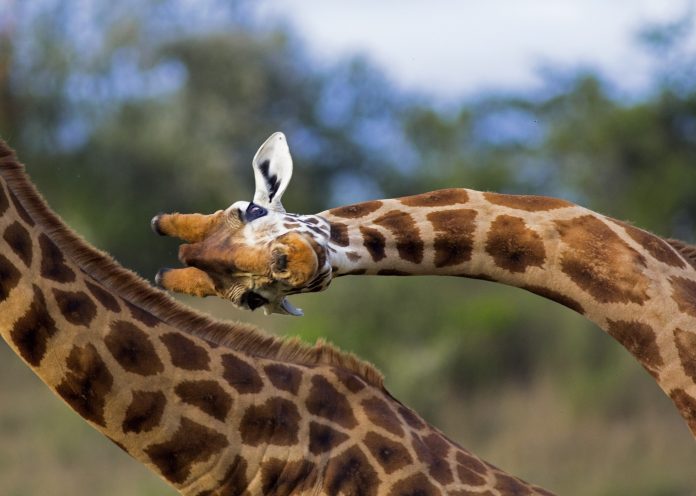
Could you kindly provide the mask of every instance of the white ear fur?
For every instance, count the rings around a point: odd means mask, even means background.
[[[255,155],[252,163],[255,179],[255,186],[254,203],[273,211],[281,212],[285,211],[281,203],[281,198],[291,179],[293,167],[292,160],[285,135],[281,132],[276,132],[263,143]]]

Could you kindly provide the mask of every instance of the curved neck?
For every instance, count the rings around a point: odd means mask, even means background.
[[[590,319],[620,342],[648,371],[673,400],[696,435],[696,271],[688,259],[663,240],[651,234],[562,200],[542,197],[505,195],[461,189],[449,189],[404,198],[374,201],[333,209],[319,214],[331,224],[330,254],[335,276],[354,274],[398,275],[450,275],[484,279],[523,288],[565,305]]]

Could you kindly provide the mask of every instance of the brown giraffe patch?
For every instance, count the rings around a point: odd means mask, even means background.
[[[685,372],[692,380],[696,381],[696,335],[692,332],[687,331],[677,328],[674,332],[676,341],[675,342],[680,359]]]
[[[389,496],[442,496],[442,491],[432,484],[424,474],[420,473],[417,473],[401,480],[395,484],[389,494]]]
[[[686,264],[673,248],[668,245],[665,241],[654,235],[630,225],[630,224],[614,219],[609,219],[623,228],[628,235],[650,253],[656,259],[668,265],[681,268],[686,268]]]
[[[432,224],[435,235],[433,247],[435,251],[435,267],[443,267],[456,265],[470,260],[473,246],[474,221],[477,214],[476,210],[466,209],[457,209],[432,212],[427,215],[427,220]]]
[[[315,375],[312,379],[312,386],[306,404],[308,411],[313,414],[327,419],[336,423],[346,428],[354,428],[357,424],[351,406],[346,397],[342,394],[325,378],[319,375]]]
[[[650,372],[655,375],[663,364],[663,359],[656,341],[656,334],[653,328],[646,324],[635,321],[628,321],[607,319],[607,332],[628,350]]]
[[[424,244],[421,238],[419,230],[413,218],[409,213],[397,210],[392,210],[374,220],[374,223],[387,229],[391,232],[396,241],[396,248],[401,259],[418,264],[422,262],[424,250]]]
[[[96,317],[97,311],[96,305],[88,295],[81,291],[74,292],[72,291],[64,291],[54,287],[53,293],[59,309],[64,318],[73,325],[79,325],[87,327],[91,324],[92,320]]]
[[[516,478],[499,472],[496,476],[496,481],[495,488],[504,494],[512,494],[522,496],[532,495],[532,493],[529,487]]]
[[[34,296],[30,307],[27,311],[20,319],[16,321],[10,333],[10,337],[17,348],[21,356],[30,364],[36,367],[39,365],[46,352],[49,339],[57,333],[55,322],[47,310],[44,296],[40,289],[35,284],[33,287]]]
[[[113,377],[95,347],[91,344],[87,344],[83,347],[74,346],[70,352],[66,364],[67,371],[61,383],[56,387],[56,391],[78,414],[87,420],[99,425],[105,428],[104,412],[106,397],[110,392],[113,385]]]
[[[383,234],[377,230],[369,227],[360,226],[359,229],[363,239],[363,245],[367,250],[374,262],[378,262],[387,256],[385,255],[386,240]]]
[[[331,241],[340,246],[344,247],[349,245],[348,228],[346,224],[333,222],[330,225],[330,237]]]
[[[449,206],[455,204],[463,204],[469,202],[469,197],[467,191],[462,189],[451,188],[415,195],[404,197],[397,199],[404,205],[412,207],[426,207]]]
[[[10,192],[10,197],[15,209],[23,221],[30,226],[34,226],[35,224],[34,220],[28,213],[24,207],[19,200],[11,190]]]
[[[543,241],[537,232],[527,227],[522,218],[506,215],[499,215],[492,223],[488,232],[485,247],[486,252],[493,258],[497,266],[513,273],[524,273],[530,266],[542,267],[546,257]]]
[[[234,355],[230,354],[222,355],[223,373],[223,378],[241,394],[259,393],[263,387],[263,383],[261,378],[257,371],[248,363]]]
[[[169,481],[175,484],[181,484],[187,480],[194,464],[206,461],[230,444],[223,435],[184,416],[178,429],[169,440],[162,443],[152,445],[144,449],[145,452],[164,477]]]
[[[574,283],[597,299],[601,303],[634,303],[641,304],[649,299],[646,292],[650,282],[649,278],[644,275],[645,261],[644,257],[626,243],[602,221],[590,214],[568,220],[558,220],[554,222],[563,242],[566,246],[561,255],[561,270],[569,276]]]
[[[334,216],[344,218],[354,219],[363,217],[377,210],[382,206],[382,201],[370,201],[357,204],[340,207],[329,210],[329,213]]]
[[[398,411],[404,421],[412,428],[418,430],[425,428],[426,424],[410,409],[402,405],[398,407]]]
[[[369,462],[366,456],[358,446],[353,446],[339,455],[329,460],[325,473],[325,486],[328,494],[336,495],[340,494],[349,495],[357,495],[366,496],[377,495],[379,480],[376,472]]]
[[[19,283],[21,275],[18,269],[4,256],[0,253],[0,303],[8,298],[10,293]]]
[[[457,451],[456,458],[457,463],[463,466],[477,474],[481,475],[485,475],[487,472],[485,465],[479,460],[475,457],[469,453],[459,450],[461,451]]]
[[[169,353],[172,364],[176,367],[186,370],[210,370],[209,364],[210,358],[207,351],[202,347],[198,345],[191,339],[178,332],[172,332],[161,335],[160,339],[166,347]]]
[[[138,306],[126,300],[124,301],[130,312],[133,317],[134,318],[149,327],[153,327],[161,322],[159,318],[150,313]]]
[[[519,210],[529,211],[527,212],[545,211],[574,206],[572,203],[560,199],[540,196],[528,195],[511,195],[488,192],[484,194],[484,198],[491,203]]]
[[[465,465],[457,465],[456,469],[459,480],[462,484],[465,484],[473,486],[478,486],[482,485],[486,483],[486,479],[481,475],[469,467]]]
[[[3,215],[5,212],[9,207],[9,202],[3,186],[0,183],[0,215]]]
[[[543,286],[527,285],[521,288],[563,305],[581,314],[584,314],[584,309],[582,305],[572,298]]]
[[[367,417],[373,424],[386,430],[398,436],[404,436],[404,432],[396,415],[386,402],[376,397],[372,397],[362,401],[361,404]]]
[[[241,420],[240,431],[242,442],[247,445],[256,446],[267,444],[283,446],[291,446],[298,442],[300,415],[296,405],[290,401],[279,397],[271,397],[261,405],[252,405],[247,408]]]
[[[348,435],[334,429],[330,426],[312,421],[309,426],[309,449],[315,456],[333,450],[348,439],[350,439]]]
[[[677,304],[680,311],[690,315],[696,318],[696,281],[680,277],[674,277],[669,280],[672,286],[672,298]]]
[[[224,422],[231,407],[233,402],[232,398],[216,381],[210,380],[195,380],[193,381],[184,381],[176,386],[175,392],[180,399],[185,403],[195,406],[205,413],[218,420]]]
[[[354,373],[341,368],[333,368],[332,371],[344,387],[345,386],[350,392],[356,393],[360,391],[365,388],[365,383]]]
[[[114,358],[126,371],[144,376],[154,375],[163,371],[164,367],[147,333],[129,322],[125,321],[117,321],[111,324],[110,329],[104,340],[108,350]]]
[[[223,477],[216,486],[215,490],[205,491],[196,496],[215,496],[219,495],[230,496],[245,496],[249,495],[247,490],[248,482],[246,477],[247,467],[247,461],[237,454],[230,463]]]
[[[85,282],[88,289],[92,294],[104,307],[113,312],[116,313],[120,312],[121,309],[116,298],[109,293],[106,289],[99,285],[86,280]]]
[[[148,432],[160,425],[166,404],[166,398],[163,392],[159,391],[133,391],[131,402],[126,412],[125,417],[122,423],[122,429],[124,433],[137,433]]]
[[[318,477],[317,469],[314,463],[307,460],[290,461],[273,458],[261,465],[262,494],[269,496],[286,496],[312,493]]]
[[[380,464],[386,473],[390,474],[403,468],[413,463],[413,459],[403,444],[394,441],[374,432],[368,432],[364,439],[364,443],[373,456]]]
[[[696,399],[691,396],[682,389],[677,388],[671,391],[669,394],[677,408],[685,419],[692,433],[696,433]]]
[[[419,459],[428,466],[429,473],[435,480],[444,485],[451,483],[454,479],[451,469],[446,459],[451,445],[439,435],[433,433],[422,438],[417,435],[413,435],[413,447]]]
[[[31,264],[33,253],[33,247],[31,238],[27,229],[23,225],[16,221],[4,231],[3,238],[12,250],[24,263],[28,268]]]
[[[41,275],[46,278],[61,283],[73,282],[76,277],[74,272],[67,265],[63,254],[55,244],[46,234],[42,233],[39,236],[39,244],[41,251]]]
[[[298,368],[278,363],[274,363],[264,366],[264,370],[271,383],[277,388],[291,393],[295,395],[298,393],[302,377],[302,373]]]

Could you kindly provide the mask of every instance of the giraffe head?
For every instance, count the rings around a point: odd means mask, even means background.
[[[161,214],[152,219],[152,228],[159,234],[177,237],[187,242],[179,247],[179,258],[186,268],[159,270],[155,281],[165,289],[197,296],[217,295],[230,301],[238,307],[252,310],[262,307],[266,313],[302,315],[302,311],[292,306],[286,298],[288,294],[325,289],[331,280],[331,270],[328,255],[329,224],[319,216],[287,214],[280,202],[292,176],[292,161],[285,136],[278,131],[267,139],[254,156],[252,163],[256,184],[253,202],[237,201],[226,209],[208,215],[194,214]]]

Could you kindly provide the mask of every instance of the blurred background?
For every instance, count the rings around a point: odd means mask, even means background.
[[[313,213],[340,204],[456,186],[503,192],[557,195],[664,235],[696,243],[696,35],[693,3],[673,0],[432,2],[152,0],[91,1],[81,0],[0,1],[0,135],[14,147],[52,206],[83,236],[150,280],[160,266],[176,266],[177,242],[152,235],[148,219],[160,211],[211,212],[253,195],[251,157],[267,135],[279,129],[287,134],[295,162],[295,177],[283,201],[290,212]],[[220,300],[183,300],[218,317],[252,321],[279,335],[298,335],[310,342],[321,336],[375,363],[384,372],[389,390],[462,445],[508,471],[563,494],[624,495],[688,495],[696,491],[696,444],[674,407],[646,372],[611,338],[569,310],[525,292],[480,281],[386,277],[339,279],[324,293],[294,297],[307,316],[297,319],[238,312]],[[91,429],[54,397],[2,343],[0,352],[0,494],[7,496],[99,494],[161,495],[175,493]]]

